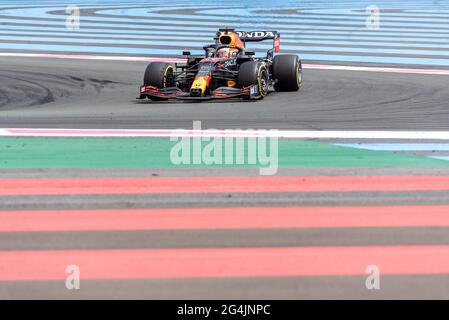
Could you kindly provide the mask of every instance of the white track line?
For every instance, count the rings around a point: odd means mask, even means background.
[[[272,130],[188,130],[177,129],[175,130],[159,129],[144,130],[124,129],[36,129],[14,128],[8,129],[0,129],[0,136],[19,137],[103,137],[107,138],[116,137],[207,137],[230,137],[234,138],[239,137],[248,138],[253,137],[305,139],[387,139],[410,140],[449,140],[449,131],[431,131],[427,132],[421,131],[294,131]]]
[[[118,56],[77,55],[67,54],[26,53],[0,52],[0,57],[17,57],[40,58],[67,59],[90,60],[120,61],[141,62],[164,61],[173,63],[180,62],[185,62],[185,59],[175,58],[149,57]],[[327,70],[346,71],[355,71],[374,72],[389,73],[412,74],[443,75],[449,75],[449,70],[439,69],[402,68],[378,67],[348,66],[331,65],[309,64],[302,64],[305,69]]]
[[[326,65],[304,64],[303,67],[309,69],[333,70],[348,71],[359,71],[372,72],[391,73],[414,74],[441,75],[449,75],[449,70],[439,69],[423,69],[401,68],[377,67],[370,67],[348,66]]]
[[[6,129],[0,129],[0,136],[9,136],[12,134]]]

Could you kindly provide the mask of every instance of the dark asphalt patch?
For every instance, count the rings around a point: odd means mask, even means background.
[[[449,275],[384,275],[380,277],[380,290],[368,290],[365,285],[366,276],[322,277],[247,278],[201,279],[181,279],[171,280],[167,279],[115,280],[94,281],[81,279],[80,290],[66,290],[65,281],[44,281],[0,282],[0,299],[162,299],[203,300],[218,299],[222,300],[283,299],[399,299],[446,299],[449,295]]]
[[[204,195],[200,193],[194,194],[158,194],[96,195],[26,196],[0,196],[0,210],[63,210],[116,209],[139,208],[185,208],[208,207],[275,207],[284,206],[288,207],[295,206],[361,206],[404,205],[449,205],[449,193],[444,189],[443,191],[418,191],[396,192],[334,192],[324,193],[320,192],[304,193],[217,193]]]
[[[0,250],[66,250],[123,249],[216,248],[296,247],[309,246],[382,246],[393,245],[397,246],[418,245],[449,245],[449,227],[435,227],[417,228],[329,228],[291,229],[229,230],[210,230],[124,231],[94,231],[34,232],[0,233]]]

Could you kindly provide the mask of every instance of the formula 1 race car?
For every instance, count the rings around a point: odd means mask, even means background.
[[[162,101],[170,99],[189,100],[207,100],[232,98],[255,99],[262,99],[271,91],[297,91],[301,88],[302,76],[302,69],[301,62],[297,55],[273,55],[280,51],[280,33],[273,31],[240,32],[230,28],[219,29],[215,38],[215,44],[204,46],[205,56],[191,56],[190,52],[183,52],[187,59],[186,63],[179,63],[173,64],[161,62],[153,62],[149,64],[145,71],[143,84],[140,88],[140,99],[148,98],[155,101]],[[246,42],[273,40],[273,48],[267,51],[266,57],[260,58],[255,58],[255,51],[246,48]]]

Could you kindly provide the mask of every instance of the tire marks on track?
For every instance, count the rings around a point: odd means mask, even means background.
[[[66,76],[54,75],[43,73],[12,70],[3,69],[0,75],[0,81],[2,85],[0,88],[0,110],[18,109],[42,105],[58,101],[63,101],[75,96],[95,95],[104,90],[113,90],[119,83],[109,80],[103,79],[87,78],[82,75],[69,73]]]

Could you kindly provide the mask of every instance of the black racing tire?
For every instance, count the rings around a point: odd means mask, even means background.
[[[145,86],[154,86],[160,89],[173,86],[175,86],[173,76],[174,68],[171,64],[162,62],[152,62],[146,68],[143,81]],[[153,96],[149,96],[151,100],[158,101],[163,101],[168,99]]]
[[[265,64],[260,62],[254,61],[248,61],[243,63],[240,67],[238,77],[238,85],[243,88],[248,86],[257,84],[259,89],[259,98],[264,98],[268,93],[268,80],[269,74]]]
[[[274,89],[279,92],[297,91],[300,90],[302,81],[302,64],[297,55],[279,55],[274,57],[272,66],[272,70],[273,78],[276,82],[274,85]]]

